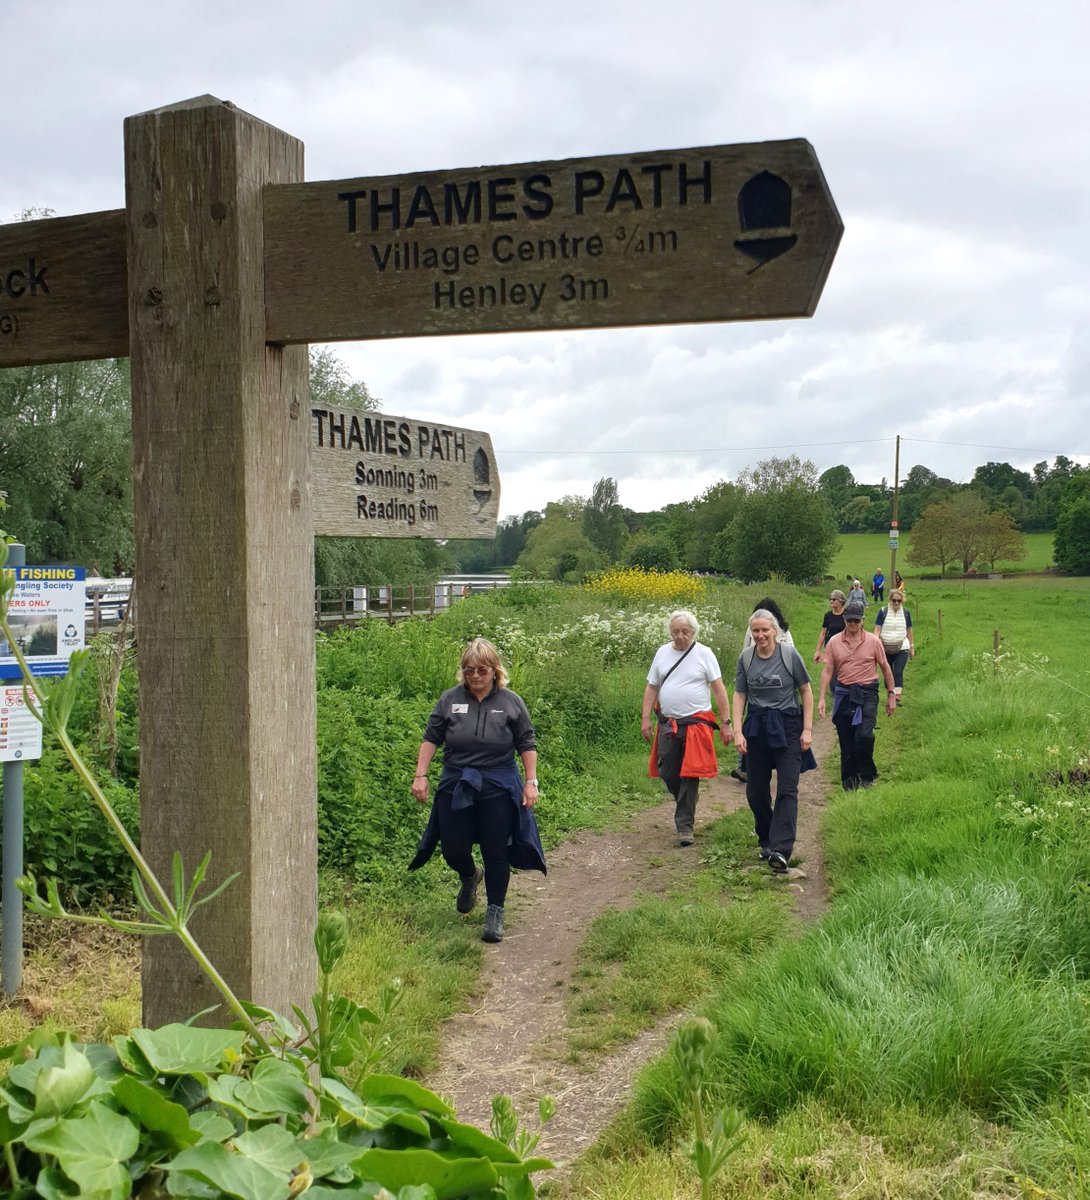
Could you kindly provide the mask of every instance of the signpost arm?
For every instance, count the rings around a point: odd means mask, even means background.
[[[298,182],[303,176],[302,143],[224,102],[207,95],[125,120],[128,303],[132,377],[136,583],[140,598],[141,845],[156,870],[169,878],[171,856],[180,850],[188,876],[211,850],[211,882],[238,871],[237,880],[199,914],[193,931],[236,993],[282,1012],[307,1001],[316,978],[312,940],[316,911],[316,751],[313,532],[307,459],[309,413],[307,349],[266,346],[262,223],[264,184]],[[150,1026],[189,1016],[218,999],[173,938],[146,940],[143,963],[143,1021]]]
[[[2,943],[0,950],[0,968],[4,993],[11,998],[21,986],[23,950],[23,897],[16,884],[24,870],[23,762],[6,760],[3,764],[2,857]],[[25,545],[13,543],[7,546],[6,567],[18,567],[25,565]]]

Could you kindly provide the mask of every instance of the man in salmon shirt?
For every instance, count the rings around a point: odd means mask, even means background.
[[[819,687],[819,715],[824,718],[826,711],[826,694],[831,680],[836,679],[833,689],[833,721],[840,745],[842,785],[846,791],[873,786],[878,774],[874,761],[874,737],[879,705],[879,677],[885,681],[887,694],[886,713],[892,716],[896,709],[893,675],[880,639],[863,629],[864,605],[850,600],[843,612],[845,629],[830,639],[825,649],[824,664]]]

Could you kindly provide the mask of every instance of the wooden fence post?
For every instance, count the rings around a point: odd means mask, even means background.
[[[141,834],[144,851],[169,883],[171,854],[181,850],[188,875],[210,849],[212,882],[237,871],[240,877],[196,918],[194,932],[211,959],[241,996],[283,1012],[307,1003],[316,977],[312,939],[316,913],[316,719],[313,542],[307,459],[310,430],[307,348],[265,346],[262,185],[303,180],[302,143],[224,102],[205,96],[126,119],[125,148],[137,582],[140,601]],[[143,965],[143,1020],[152,1026],[188,1016],[220,999],[174,938],[146,938]]]
[[[942,625],[942,609],[937,609],[937,631],[938,637],[941,641],[943,632]]]

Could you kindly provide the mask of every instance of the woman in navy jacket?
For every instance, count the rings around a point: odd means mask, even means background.
[[[457,685],[442,694],[429,717],[419,751],[411,792],[418,802],[426,804],[429,792],[428,770],[437,749],[443,747],[443,766],[426,831],[409,869],[416,869],[429,859],[438,843],[447,864],[462,879],[455,906],[463,914],[473,910],[480,881],[484,880],[488,902],[482,940],[495,943],[502,940],[504,906],[511,868],[547,870],[532,808],[538,799],[536,734],[524,701],[507,687],[508,677],[493,643],[477,637],[463,650]],[[474,843],[481,847],[483,870],[473,860]],[[519,774],[515,761],[516,752],[522,760],[523,776]]]

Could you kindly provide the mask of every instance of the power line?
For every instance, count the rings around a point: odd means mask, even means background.
[[[798,443],[710,448],[706,447],[669,449],[660,447],[628,449],[563,449],[555,448],[515,449],[497,447],[497,452],[509,455],[569,456],[656,455],[695,455],[745,453],[879,444],[894,442],[894,437],[865,439],[839,439],[835,441],[814,443]],[[1000,450],[1022,454],[1041,454],[1052,458],[1061,455],[1071,458],[1090,458],[1090,451],[1079,451],[1007,446],[979,443],[968,443],[933,439],[902,437],[902,443],[910,442],[932,445],[966,448]]]

